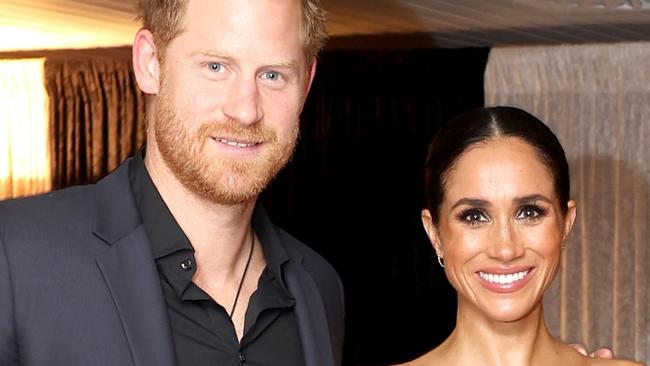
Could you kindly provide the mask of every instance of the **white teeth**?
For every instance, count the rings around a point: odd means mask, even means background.
[[[525,270],[520,272],[508,274],[492,274],[484,272],[479,272],[479,276],[485,280],[492,283],[501,284],[511,284],[520,280],[524,278],[528,274],[529,270]]]
[[[220,142],[225,144],[229,146],[240,148],[245,148],[253,146],[255,144],[248,144],[234,141],[230,141],[225,139],[219,139]]]

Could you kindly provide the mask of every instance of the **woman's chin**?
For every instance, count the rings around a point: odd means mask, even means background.
[[[502,301],[492,302],[479,306],[487,319],[495,321],[509,323],[521,320],[529,316],[539,305],[539,303],[528,301],[521,301],[511,300],[509,301]]]

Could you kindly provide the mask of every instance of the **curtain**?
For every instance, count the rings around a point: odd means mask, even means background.
[[[51,152],[53,169],[52,180],[55,189],[76,184],[95,182],[117,167],[124,159],[135,152],[145,140],[144,112],[145,108],[144,97],[137,88],[133,74],[130,59],[101,59],[92,58],[83,60],[47,60],[45,64],[46,87],[51,101],[49,114],[52,146]]]
[[[572,194],[578,205],[578,214],[575,226],[562,261],[561,270],[545,299],[545,313],[552,332],[566,342],[583,342],[591,349],[603,346],[613,347],[616,356],[646,362],[650,360],[649,293],[650,258],[648,251],[650,240],[650,64],[650,42],[571,46],[503,48],[492,49],[485,75],[486,105],[510,105],[522,107],[546,121],[558,136],[566,151],[571,170]]]
[[[274,221],[326,257],[341,275],[346,293],[346,332],[345,365],[384,365],[408,360],[434,347],[448,336],[455,324],[455,294],[438,265],[421,223],[423,166],[429,143],[439,127],[451,117],[466,110],[483,105],[483,77],[488,49],[441,50],[423,49],[419,50],[329,51],[321,55],[314,83],[302,115],[300,140],[292,162],[281,172],[263,196],[263,201]]]
[[[0,199],[4,199],[25,196],[49,191],[51,185],[48,136],[47,111],[47,97],[43,84],[43,59],[32,59],[30,60],[6,60],[0,61]]]

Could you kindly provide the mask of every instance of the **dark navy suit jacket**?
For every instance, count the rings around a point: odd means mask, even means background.
[[[126,163],[97,184],[70,188],[37,197],[0,202],[0,365],[123,366],[174,366],[175,357],[167,311],[150,245],[133,200]],[[296,300],[295,313],[307,366],[331,366],[340,364],[344,327],[344,309],[341,283],[334,269],[312,250],[272,224],[262,207],[257,206],[252,225],[270,231],[264,235],[284,246],[290,258],[285,267],[285,283]]]

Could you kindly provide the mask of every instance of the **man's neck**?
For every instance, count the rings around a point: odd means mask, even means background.
[[[188,190],[169,169],[156,149],[148,149],[145,158],[145,165],[154,184],[174,218],[193,246],[197,263],[203,272],[218,272],[229,273],[233,271],[249,247],[252,215],[255,204],[255,200],[239,205],[223,205],[205,200]]]

